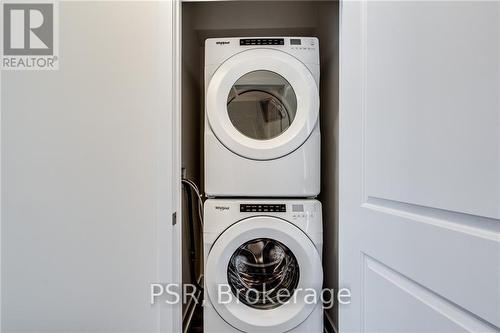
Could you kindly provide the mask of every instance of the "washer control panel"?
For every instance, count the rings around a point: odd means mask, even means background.
[[[303,231],[308,233],[320,241],[322,238],[321,234],[322,230],[322,207],[320,201],[313,199],[301,199],[279,198],[270,199],[258,198],[223,198],[215,199],[209,198],[204,204],[205,223],[203,231],[206,236],[210,238],[217,238],[222,231],[236,223],[245,220],[253,221],[253,218],[264,218],[265,221],[272,221],[273,219],[280,219],[289,222],[298,227]]]
[[[251,204],[240,204],[240,212],[286,212],[286,205],[284,204],[263,204],[253,203]]]

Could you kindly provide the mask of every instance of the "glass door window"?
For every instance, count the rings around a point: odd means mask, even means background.
[[[299,281],[299,276],[300,272],[297,260],[293,253],[283,244],[279,241],[267,238],[259,238],[247,242],[242,245],[235,251],[230,260],[228,266],[228,281],[234,295],[236,295],[241,302],[253,308],[265,310],[275,308],[283,304],[292,297]]]
[[[230,119],[234,127],[241,133],[250,138],[260,140],[268,140],[277,137],[288,129],[291,125],[295,117],[297,109],[297,101],[295,93],[292,87],[288,81],[278,74],[271,71],[263,70],[258,70],[246,74],[240,77],[234,84],[231,89],[227,99],[227,111]]]

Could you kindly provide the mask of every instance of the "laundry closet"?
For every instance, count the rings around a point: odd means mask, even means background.
[[[184,176],[200,186],[200,193],[205,192],[205,76],[205,39],[219,37],[223,48],[229,37],[239,37],[242,43],[273,43],[265,38],[284,38],[284,46],[293,47],[291,38],[317,37],[319,45],[319,114],[321,149],[320,193],[317,197],[322,206],[322,251],[323,287],[338,290],[347,287],[351,293],[350,303],[335,306],[325,311],[324,329],[333,333],[335,325],[342,331],[453,331],[465,328],[470,331],[496,331],[500,325],[498,303],[492,295],[499,294],[498,258],[490,254],[499,253],[498,230],[500,193],[497,185],[500,158],[492,161],[490,152],[498,151],[498,99],[493,87],[498,88],[499,33],[499,3],[328,1],[186,1],[177,7],[182,23],[179,33],[181,69],[182,169]],[[189,238],[189,232],[184,232],[183,282],[199,279],[203,271],[201,228],[196,237]],[[224,318],[226,328],[253,332],[259,329],[246,325],[251,321],[240,308],[220,308],[209,320]],[[185,329],[201,330],[202,310],[187,303],[183,308]],[[254,313],[255,323],[264,327],[287,316],[283,313],[268,319],[265,310]],[[269,210],[269,203],[249,200],[252,209]],[[222,272],[218,276],[226,280],[225,267],[211,260]],[[184,200],[183,225],[187,225],[188,211]],[[206,249],[219,250],[215,242],[204,245]],[[232,201],[228,201],[218,209],[232,208]],[[248,206],[240,206],[242,219]],[[266,101],[258,107],[267,108],[272,104]],[[215,208],[211,198],[205,208]],[[284,326],[274,331],[287,331],[291,326]],[[293,218],[293,206],[286,212]],[[220,183],[227,178],[221,172]],[[464,293],[471,284],[475,288]]]
[[[339,3],[335,1],[250,1],[197,2],[182,2],[181,14],[182,19],[182,175],[199,185],[201,194],[205,192],[205,155],[204,151],[205,111],[205,41],[210,38],[222,38],[225,43],[232,37],[239,43],[270,43],[275,42],[289,44],[290,37],[295,38],[297,51],[309,49],[312,38],[312,46],[319,46],[319,124],[317,144],[321,141],[320,161],[311,161],[305,170],[317,172],[319,195],[310,190],[287,197],[315,197],[322,203],[323,231],[322,248],[323,256],[324,288],[338,289],[338,207],[337,203],[338,183],[338,135],[339,27]],[[198,209],[193,201],[197,199],[183,194],[183,283],[201,283],[203,274],[201,227],[198,213],[189,212],[189,208]],[[188,302],[183,308],[184,328],[193,331],[201,328],[202,308]],[[336,306],[326,311],[325,328],[332,333],[337,321]],[[248,198],[248,194],[242,193],[243,202],[259,204],[267,201],[261,198]],[[269,169],[265,174],[277,174],[281,168],[285,174],[289,171],[285,164]],[[281,204],[280,195],[286,192],[272,194],[272,204]],[[219,182],[229,181],[221,171]],[[312,184],[316,181],[313,176],[308,183]],[[191,222],[195,225],[192,230],[188,228]],[[272,178],[265,181],[272,184]],[[232,165],[223,165],[228,169]],[[303,101],[305,96],[298,96]]]

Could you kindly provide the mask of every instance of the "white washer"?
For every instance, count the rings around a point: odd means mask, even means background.
[[[319,107],[319,40],[312,37],[270,37],[266,38],[228,38],[206,39],[205,46],[205,133],[204,139],[205,155],[205,191],[208,196],[313,197],[320,193],[320,142]]]
[[[323,278],[321,258],[322,248],[322,215],[320,202],[314,199],[292,200],[269,199],[263,200],[251,199],[247,200],[235,199],[208,199],[205,204],[204,244],[205,274],[204,331],[208,333],[267,332],[319,333],[323,331],[323,306],[319,303],[310,303],[304,294],[315,290],[319,302]],[[280,290],[281,303],[277,297],[277,290]]]

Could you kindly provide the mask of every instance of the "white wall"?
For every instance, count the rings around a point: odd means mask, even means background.
[[[172,142],[172,5],[168,2],[60,2],[60,71],[3,72],[1,80],[2,216],[1,286],[2,296],[1,319],[3,332],[156,332],[161,323],[165,331],[172,331],[171,311],[159,312],[159,308],[149,304],[149,283],[172,279],[172,196],[175,189],[171,176],[173,159]]]

